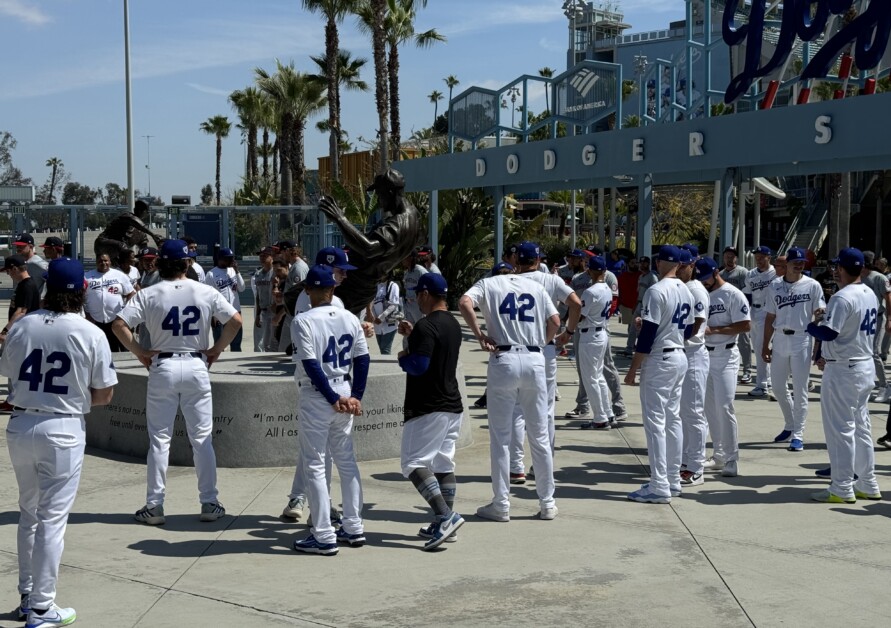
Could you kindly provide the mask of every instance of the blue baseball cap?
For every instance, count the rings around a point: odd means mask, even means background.
[[[447,283],[444,277],[437,273],[426,273],[420,277],[415,289],[416,294],[421,291],[426,291],[432,295],[443,296],[448,293]]]
[[[695,259],[699,258],[699,250],[697,246],[691,243],[684,243],[680,248],[689,252],[695,261]]]
[[[606,261],[603,257],[598,255],[594,255],[589,258],[587,265],[589,269],[594,270],[606,270]]]
[[[325,247],[317,253],[315,261],[317,265],[324,265],[346,271],[358,269],[357,267],[349,264],[347,253],[342,249],[335,247]]]
[[[570,257],[585,257],[585,252],[579,249],[572,249],[568,255]]]
[[[503,270],[507,270],[511,272],[514,272],[514,267],[510,264],[506,262],[500,262],[495,264],[492,270],[492,275],[499,274]]]
[[[682,248],[681,247],[678,260],[682,265],[691,265],[695,260],[693,256],[689,250]]]
[[[234,257],[234,251],[230,248],[228,248],[224,247],[219,250],[218,255],[220,257]]]
[[[841,250],[836,258],[831,260],[831,263],[849,269],[862,269],[865,265],[865,259],[863,254],[858,248],[847,248]]]
[[[791,247],[786,253],[787,262],[806,261],[806,254],[805,250],[799,247]]]
[[[705,279],[711,278],[718,267],[716,262],[711,257],[705,257],[695,261],[696,279],[701,281]]]
[[[65,257],[52,260],[49,263],[47,272],[43,274],[47,287],[57,292],[79,292],[84,290],[84,269],[81,261]]]
[[[334,287],[336,283],[333,273],[333,269],[325,265],[318,264],[309,269],[304,282],[306,287],[312,288],[327,287]]]
[[[658,255],[658,261],[675,262],[679,262],[680,254],[680,250],[677,246],[671,245],[663,245],[660,249]]]
[[[594,254],[596,256],[602,256],[604,252],[603,248],[597,245],[591,245],[587,247],[587,251]]]
[[[162,243],[159,252],[160,259],[169,260],[186,259],[189,255],[188,244],[183,240],[167,240]]]
[[[760,254],[770,256],[772,255],[772,250],[768,247],[763,245],[753,249],[752,252],[754,254]]]
[[[533,242],[525,241],[518,246],[517,254],[520,262],[531,262],[541,257],[541,253],[539,245]]]

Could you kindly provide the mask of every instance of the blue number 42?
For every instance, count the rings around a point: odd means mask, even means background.
[[[535,322],[535,317],[527,313],[535,307],[535,300],[533,296],[525,293],[517,296],[513,293],[509,293],[498,307],[499,314],[507,315],[510,320],[518,320],[522,322]]]
[[[22,362],[19,374],[18,381],[28,381],[29,391],[38,392],[43,383],[43,392],[54,394],[67,394],[69,390],[68,385],[57,385],[54,379],[66,376],[70,372],[72,364],[71,358],[67,354],[58,351],[50,353],[46,358],[46,364],[54,366],[44,374],[41,369],[44,362],[43,349],[34,349]]]
[[[330,337],[326,348],[323,354],[322,361],[325,363],[330,363],[334,368],[343,367],[348,367],[351,363],[349,356],[354,343],[354,337],[349,334],[344,334],[336,341],[334,335]]]
[[[198,307],[194,306],[188,306],[182,309],[183,318],[180,317],[180,310],[178,306],[173,306],[163,320],[161,326],[162,330],[167,330],[171,332],[173,336],[194,336],[199,335],[199,330],[197,324],[200,319],[200,311]]]
[[[691,309],[690,304],[682,304],[678,305],[672,318],[672,322],[677,325],[679,329],[683,330],[686,326],[686,321]]]
[[[866,312],[865,316],[860,326],[860,330],[871,336],[876,334],[877,320],[877,309],[873,308]]]

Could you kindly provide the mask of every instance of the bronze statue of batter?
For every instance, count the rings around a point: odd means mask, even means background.
[[[108,254],[113,261],[118,260],[121,252],[148,247],[148,236],[152,237],[158,247],[165,238],[152,232],[145,224],[143,219],[148,217],[149,206],[144,200],[136,200],[133,213],[125,212],[113,219],[95,241],[94,248],[96,258],[103,254]]]

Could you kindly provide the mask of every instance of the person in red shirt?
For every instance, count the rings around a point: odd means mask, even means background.
[[[617,276],[619,295],[619,307],[623,323],[627,323],[628,329],[626,347],[623,353],[630,356],[633,352],[636,331],[633,325],[633,313],[637,304],[638,290],[638,282],[641,275],[638,258],[631,258],[627,263],[627,269]]]

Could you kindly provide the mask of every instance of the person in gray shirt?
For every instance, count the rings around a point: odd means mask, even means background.
[[[44,281],[43,275],[47,271],[48,263],[41,257],[35,253],[35,243],[32,235],[28,233],[17,234],[13,244],[15,248],[16,254],[20,255],[25,260],[29,275],[36,286],[38,294],[42,293]],[[16,286],[18,282],[14,281],[12,286]]]
[[[261,265],[251,276],[251,285],[255,298],[254,352],[271,352],[277,350],[277,342],[275,344],[273,319],[274,317],[272,287],[274,272],[272,263],[275,251],[273,247],[267,247],[258,252]]]
[[[288,264],[288,272],[282,293],[287,292],[290,288],[303,282],[309,270],[308,264],[301,258],[302,250],[294,240],[283,240],[276,245],[281,259]],[[294,317],[285,313],[278,350],[287,352],[292,343],[291,336],[291,323]]]
[[[748,269],[737,264],[738,253],[735,247],[727,246],[723,252],[723,260],[724,264],[720,271],[721,278],[741,291],[745,290]],[[738,380],[743,384],[749,384],[752,380],[751,372],[752,368],[752,348],[750,334],[747,332],[738,334],[737,345],[740,353],[742,369],[742,374]]]
[[[873,361],[875,366],[877,395],[873,401],[882,403],[891,401],[891,388],[888,384],[881,355],[881,349],[884,337],[888,331],[887,327],[891,322],[891,318],[884,320],[891,305],[891,284],[886,276],[877,270],[875,266],[875,253],[871,251],[863,251],[864,261],[864,266],[861,271],[861,281],[875,293],[879,306],[876,321],[876,333],[873,339]]]

